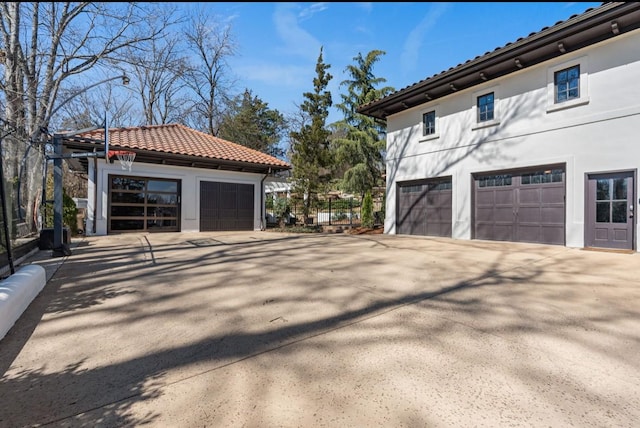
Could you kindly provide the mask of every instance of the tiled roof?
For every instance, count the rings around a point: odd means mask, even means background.
[[[357,112],[383,119],[390,115],[450,94],[458,90],[464,89],[510,72],[516,72],[522,68],[522,63],[526,67],[539,63],[553,55],[558,56],[611,37],[619,33],[637,28],[636,19],[638,2],[603,2],[599,6],[587,9],[582,13],[573,15],[552,25],[499,47],[398,90],[358,107]],[[516,55],[525,55],[530,62],[514,62],[515,59],[522,60]],[[558,41],[567,43],[562,43],[563,50],[558,47]],[[614,30],[611,23],[618,25]],[[491,69],[492,73],[486,70]]]
[[[586,13],[593,11],[596,8],[588,8],[581,14],[575,14],[566,20],[557,21],[553,26],[546,26],[537,32],[531,32],[528,36],[519,38],[514,42],[507,42],[505,45],[496,47],[492,51],[488,51],[481,55],[476,56],[475,58],[466,60],[465,62],[449,68],[419,81],[419,82],[409,85],[395,92],[400,92],[405,90],[420,83],[422,83],[435,78],[446,73],[462,67],[463,66],[474,61],[478,61],[502,50],[516,43],[524,41],[540,34],[554,27],[557,27]]]
[[[199,157],[209,159],[236,162],[240,162],[285,168],[291,168],[288,163],[279,159],[261,152],[190,128],[179,124],[159,125],[109,129],[109,150],[133,149],[154,152]],[[100,140],[104,140],[104,130],[99,129],[82,135],[84,137]]]

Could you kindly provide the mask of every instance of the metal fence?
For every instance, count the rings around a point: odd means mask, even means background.
[[[330,226],[337,225],[360,226],[362,222],[362,200],[359,198],[329,198],[324,200],[314,201],[310,209],[306,225],[319,225]],[[304,225],[305,221],[303,211],[303,201],[298,199],[289,199],[290,214],[288,224],[291,225]],[[373,201],[373,210],[374,226],[381,226],[384,222],[384,200],[376,197]],[[278,219],[274,212],[274,204],[275,202],[273,198],[266,198],[266,218],[268,226],[278,224]]]

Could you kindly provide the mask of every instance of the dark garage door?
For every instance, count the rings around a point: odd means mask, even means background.
[[[397,234],[434,236],[451,237],[452,229],[452,182],[450,177],[441,179],[416,181],[410,182],[398,183],[397,194]]]
[[[250,184],[227,183],[221,182],[200,182],[200,231],[223,231],[246,230],[253,230],[254,226],[254,185]]]
[[[554,166],[512,172],[508,171],[487,175],[476,176],[474,182],[475,191],[474,200],[474,237],[478,239],[565,245],[565,167]]]

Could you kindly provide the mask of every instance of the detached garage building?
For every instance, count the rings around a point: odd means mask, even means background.
[[[102,235],[130,232],[210,231],[257,230],[264,228],[264,180],[279,171],[290,169],[290,165],[282,160],[237,144],[176,124],[108,129],[108,151],[134,151],[135,158],[130,171],[124,167],[115,156],[104,158],[79,157],[71,158],[72,168],[86,171],[88,178],[88,198],[86,234]],[[64,140],[64,151],[68,154],[104,150],[105,130],[97,130]]]
[[[386,176],[387,186],[385,233],[533,243],[637,251],[638,171],[640,167],[640,146],[637,141],[640,123],[640,2],[608,2],[479,56],[361,107],[357,111],[387,122]]]

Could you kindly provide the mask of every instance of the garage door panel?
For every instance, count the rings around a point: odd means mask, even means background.
[[[438,211],[438,217],[441,223],[446,223],[451,224],[452,214],[453,214],[452,209],[451,209],[447,207],[442,209]]]
[[[511,206],[514,202],[514,195],[512,189],[507,189],[494,190],[494,203],[498,205],[507,205]]]
[[[435,222],[431,223],[427,223],[427,229],[426,234],[427,236],[450,237],[451,235],[451,228],[450,223],[438,222],[438,223]]]
[[[479,239],[541,243],[565,244],[565,195],[564,170],[557,167],[541,167],[520,172],[509,172],[510,180],[506,181],[497,179],[507,175],[498,173],[490,175],[476,176],[474,189],[474,236]]]
[[[476,239],[480,239],[487,240],[493,239],[493,223],[477,223],[476,226]]]
[[[517,240],[524,242],[536,242],[540,240],[540,227],[538,224],[532,225],[520,224],[518,228],[518,233]]]
[[[206,182],[204,181],[200,183],[200,231],[222,231],[245,230],[253,230],[254,226],[254,185],[248,184],[217,182]]]
[[[397,233],[402,234],[436,236],[451,236],[451,208],[452,200],[450,180],[425,180],[421,182],[403,183],[398,183],[398,198]]]
[[[551,223],[564,224],[564,213],[565,209],[564,206],[559,206],[557,207],[543,207],[541,210],[542,217],[541,219],[542,223],[546,224]]]
[[[502,206],[495,206],[493,212],[493,217],[494,221],[499,222],[506,222],[511,223],[513,220],[513,207],[510,206],[506,207]]]
[[[487,208],[483,207],[481,208],[477,208],[476,213],[476,222],[479,224],[483,222],[493,222],[494,217],[493,212],[493,207],[489,207]]]
[[[519,204],[539,204],[541,201],[541,189],[527,187],[529,188],[519,188]]]
[[[520,206],[518,212],[518,221],[521,223],[529,223],[533,222],[537,223],[541,222],[542,218],[541,209],[539,206],[531,207],[524,207]]]
[[[448,210],[450,213],[452,210],[452,200],[453,200],[451,192],[450,191],[446,193],[442,192],[440,195],[438,209],[443,210]]]
[[[512,224],[495,224],[493,230],[493,235],[495,236],[495,240],[504,241],[512,241],[514,238],[513,230],[514,228]]]
[[[543,203],[548,204],[553,204],[555,203],[564,205],[565,201],[565,191],[564,186],[560,187],[561,186],[552,186],[554,187],[548,186],[550,187],[545,187],[541,189],[542,193],[542,199]]]
[[[539,243],[547,244],[564,245],[564,225],[551,226],[545,225],[541,227],[541,242]]]

